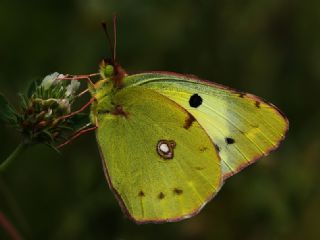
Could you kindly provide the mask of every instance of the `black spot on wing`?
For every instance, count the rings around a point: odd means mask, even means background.
[[[231,144],[235,143],[235,140],[232,138],[229,137],[225,138],[225,142],[228,144]]]
[[[203,146],[199,148],[200,152],[204,152],[208,150],[209,149],[205,146]]]
[[[183,190],[178,188],[176,188],[172,191],[177,195],[181,195],[183,192]]]
[[[197,94],[194,94],[190,97],[189,101],[189,105],[194,108],[195,108],[199,107],[202,103],[203,101],[202,97]]]
[[[258,101],[256,101],[255,104],[256,107],[259,108],[260,108],[260,104],[262,104]]]
[[[193,168],[199,171],[206,169],[203,167],[197,166],[199,167],[195,167]]]
[[[160,192],[158,196],[159,199],[164,199],[165,198],[165,194],[162,192]]]
[[[139,197],[144,197],[145,195],[145,193],[141,190],[138,194]]]

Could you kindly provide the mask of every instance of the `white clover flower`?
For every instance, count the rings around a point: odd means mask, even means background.
[[[63,109],[67,110],[65,111],[69,113],[71,112],[71,107],[70,103],[68,99],[61,99],[57,100],[57,102],[58,103],[60,108]]]
[[[59,74],[57,78],[60,79],[62,79],[66,77],[67,76],[63,74]]]
[[[57,78],[61,75],[62,74],[60,74],[56,72],[55,72],[51,74],[46,76],[42,81],[41,86],[46,90],[50,88],[51,86],[56,84],[58,80]]]
[[[78,81],[71,81],[71,82],[66,88],[65,96],[67,97],[72,96],[74,95],[77,90],[78,90],[80,86],[80,82]]]

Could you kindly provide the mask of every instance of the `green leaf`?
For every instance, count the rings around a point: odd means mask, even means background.
[[[7,123],[11,125],[15,123],[16,121],[16,113],[15,111],[4,96],[1,93],[0,95],[0,121]]]

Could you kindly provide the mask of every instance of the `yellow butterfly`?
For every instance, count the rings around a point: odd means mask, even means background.
[[[101,80],[89,87],[94,100],[91,109],[91,122],[97,126],[96,135],[102,157],[106,177],[124,212],[137,223],[179,221],[197,214],[208,201],[214,197],[226,179],[276,148],[284,138],[288,128],[288,120],[275,106],[253,95],[241,92],[210,82],[186,75],[166,72],[151,72],[129,75],[112,60],[111,63],[103,62],[100,69]]]

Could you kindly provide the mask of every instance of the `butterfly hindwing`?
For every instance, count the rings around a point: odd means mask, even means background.
[[[222,168],[224,179],[236,173],[262,156],[266,155],[272,150],[276,148],[283,139],[288,128],[288,121],[276,107],[253,95],[239,92],[219,85],[183,75],[168,73],[155,72],[132,75],[125,79],[125,87],[139,86],[151,89],[165,96],[178,104],[194,116],[199,123],[205,130],[215,144],[221,158]]]
[[[152,222],[175,221],[191,216],[198,212],[205,203],[214,196],[221,187],[222,179],[220,159],[215,147],[210,138],[191,113],[181,107],[169,98],[142,86],[135,87],[131,86],[117,92],[112,101],[113,107],[105,104],[103,98],[94,108],[96,120],[99,126],[96,133],[110,187],[114,190],[126,213],[137,222]]]

